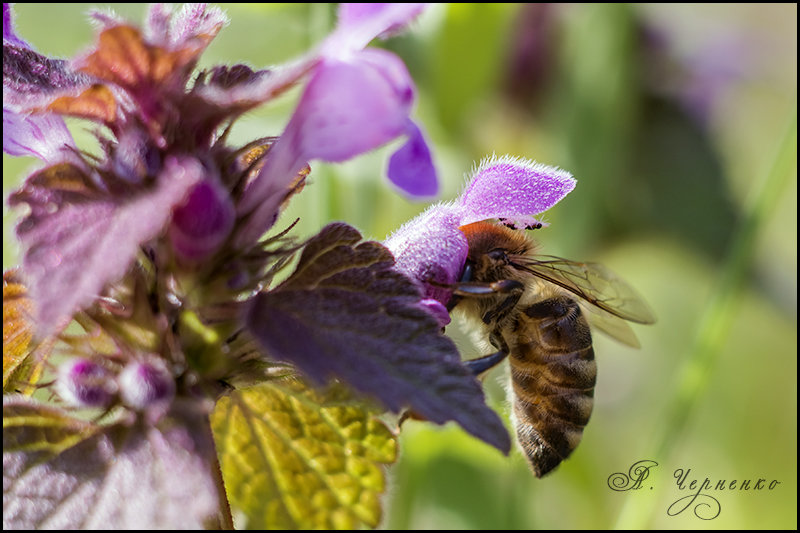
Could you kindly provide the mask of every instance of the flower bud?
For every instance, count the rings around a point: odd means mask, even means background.
[[[136,361],[128,364],[118,377],[118,381],[121,399],[125,405],[137,410],[142,410],[151,406],[165,404],[173,398],[175,393],[175,383],[174,378],[164,363],[158,360],[143,362]]]
[[[66,362],[59,367],[56,382],[56,390],[59,396],[66,402],[75,407],[106,407],[110,405],[113,399],[116,388],[113,377],[109,371],[93,361],[82,358],[77,358]]]
[[[207,179],[198,183],[189,193],[184,204],[174,209],[170,232],[170,237],[175,251],[182,260],[192,262],[202,261],[218,250],[228,237],[235,222],[235,208],[227,190],[214,179]]]

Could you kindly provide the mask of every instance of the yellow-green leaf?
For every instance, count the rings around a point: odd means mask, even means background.
[[[55,406],[42,404],[28,398],[17,395],[4,396],[3,413],[3,453],[22,452],[48,458],[54,456],[92,436],[99,429],[95,424],[75,418],[65,411]]]
[[[40,375],[44,360],[52,345],[52,340],[37,345],[33,342],[35,327],[33,316],[34,307],[32,299],[28,296],[27,289],[18,277],[16,270],[10,270],[3,273],[3,392],[10,392],[17,390],[28,393],[32,392],[33,385]],[[39,357],[31,357],[35,352]]]
[[[297,379],[269,381],[259,386],[235,391],[219,400],[211,418],[225,484],[238,528],[259,529],[263,528],[340,529],[377,526],[381,517],[380,496],[386,485],[383,465],[396,459],[396,436],[365,407],[340,390],[314,391]]]

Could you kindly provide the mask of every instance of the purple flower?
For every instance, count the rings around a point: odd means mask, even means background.
[[[137,410],[143,410],[155,406],[162,406],[172,400],[175,394],[175,382],[173,377],[161,360],[154,357],[145,362],[133,361],[124,368],[117,378],[121,400],[127,406]]]
[[[15,35],[8,5],[4,4],[4,151],[13,155],[33,155],[45,163],[10,199],[11,205],[28,204],[30,211],[16,229],[24,248],[24,270],[38,305],[40,334],[49,334],[125,274],[141,246],[160,247],[155,242],[165,235],[180,263],[195,264],[231,255],[223,249],[247,253],[274,223],[288,198],[302,188],[309,160],[343,161],[405,135],[407,141],[390,160],[389,179],[410,195],[427,196],[436,193],[436,175],[420,129],[409,119],[414,96],[414,85],[401,59],[386,51],[364,48],[373,38],[401,29],[422,10],[422,4],[341,5],[339,26],[317,49],[286,66],[255,71],[243,65],[215,67],[194,75],[199,56],[227,22],[221,10],[191,3],[175,13],[163,5],[152,6],[143,31],[107,14],[92,14],[100,29],[96,47],[71,62],[43,57]],[[226,145],[225,127],[243,113],[272,99],[305,77],[309,79],[299,103],[284,132],[277,140],[261,139],[241,148]],[[84,156],[76,147],[60,115],[77,117],[97,123],[102,153],[97,159]]]
[[[342,4],[339,13],[339,25],[334,33],[319,46],[316,65],[295,112],[285,130],[272,148],[273,154],[249,188],[239,209],[253,214],[238,240],[245,241],[274,224],[287,182],[313,158],[336,163],[381,146],[399,136],[406,135],[407,141],[392,158],[389,168],[389,179],[403,191],[415,197],[429,197],[437,194],[438,188],[430,154],[420,130],[409,117],[414,96],[414,85],[402,61],[395,55],[383,50],[363,49],[375,36],[399,29],[420,12],[423,4]]]
[[[108,370],[96,362],[83,358],[76,358],[62,364],[59,368],[55,388],[62,400],[75,407],[108,407],[111,403],[116,392],[113,376]]]
[[[437,316],[443,325],[450,321],[445,307],[451,296],[450,290],[440,285],[455,283],[461,274],[468,251],[467,240],[460,227],[471,223],[489,219],[505,219],[506,222],[524,227],[539,224],[533,217],[551,208],[575,187],[576,182],[568,172],[538,163],[506,156],[484,160],[474,172],[470,181],[461,195],[455,202],[435,205],[404,225],[386,240],[385,244],[393,253],[396,259],[396,268],[418,282],[424,291],[423,303]]]
[[[32,115],[19,112],[36,92],[41,89],[48,90],[72,85],[76,78],[65,73],[63,62],[52,60],[38,54],[24,41],[18,38],[13,30],[11,9],[9,4],[3,3],[3,40],[4,44],[3,75],[4,88],[3,115],[3,150],[11,155],[18,156],[33,156],[49,163],[54,163],[66,157],[62,149],[75,147],[74,142],[63,120],[56,115]]]

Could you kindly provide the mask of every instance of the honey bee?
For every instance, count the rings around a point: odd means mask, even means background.
[[[510,368],[516,436],[535,475],[541,477],[550,472],[576,449],[592,411],[596,369],[590,325],[628,345],[638,347],[638,341],[626,321],[647,324],[655,322],[654,313],[630,286],[600,264],[576,262],[556,257],[536,255],[534,242],[523,232],[498,223],[484,221],[461,226],[469,244],[468,255],[460,281],[450,287],[454,293],[447,308],[478,324],[478,332],[499,351],[464,363],[478,376],[508,356]]]

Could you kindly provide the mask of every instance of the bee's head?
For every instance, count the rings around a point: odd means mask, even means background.
[[[533,244],[522,231],[512,229],[500,224],[483,221],[459,227],[467,238],[469,246],[465,268],[465,272],[462,276],[462,281],[491,282],[503,279],[513,279],[513,268],[510,264],[509,255],[525,255],[532,250]],[[464,279],[465,275],[471,279]]]

